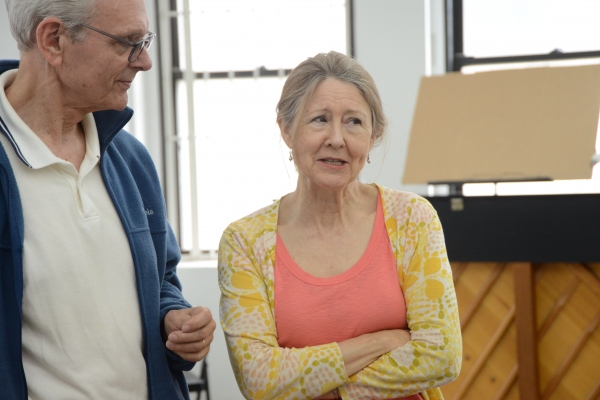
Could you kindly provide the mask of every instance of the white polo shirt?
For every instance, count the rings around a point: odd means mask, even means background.
[[[0,90],[0,114],[12,139],[0,132],[0,141],[8,155],[19,189],[24,215],[24,238],[23,275],[24,279],[22,345],[23,362],[30,399],[148,399],[141,319],[133,263],[127,237],[117,213],[103,182],[99,166],[100,152],[98,136],[93,116],[88,114],[82,122],[86,139],[86,153],[79,173],[72,164],[55,156],[34,132],[21,120],[7,100],[4,90]],[[0,88],[4,89],[15,79],[16,69],[0,74]]]

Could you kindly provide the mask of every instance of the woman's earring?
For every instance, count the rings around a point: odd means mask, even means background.
[[[371,163],[370,154],[368,154],[367,161],[368,165],[369,164]]]
[[[290,149],[289,156],[289,160],[290,162],[293,161],[293,155],[291,150]]]

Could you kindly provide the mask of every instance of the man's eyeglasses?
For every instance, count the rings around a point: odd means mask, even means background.
[[[133,47],[129,55],[128,60],[130,62],[135,62],[138,58],[141,53],[144,49],[148,50],[156,36],[156,33],[148,32],[139,42],[131,42],[122,38],[118,37],[96,28],[86,24],[80,23],[79,25],[95,31],[99,33],[109,37],[119,42],[127,45]]]

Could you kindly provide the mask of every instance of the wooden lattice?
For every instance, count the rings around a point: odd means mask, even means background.
[[[525,393],[528,400],[600,400],[600,264],[589,265],[560,263],[540,265],[489,263],[452,263],[463,332],[463,363],[461,375],[456,381],[441,388],[447,400],[471,399],[482,400],[520,399]],[[527,284],[523,285],[523,265],[533,271],[531,302],[527,303]],[[524,323],[528,313],[533,316],[530,333]],[[535,304],[535,311],[523,309],[523,304]],[[523,347],[529,336],[533,345]],[[519,359],[523,365],[519,371]]]

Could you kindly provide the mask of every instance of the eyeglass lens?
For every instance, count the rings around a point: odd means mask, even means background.
[[[150,35],[149,37],[144,39],[136,44],[136,45],[132,50],[129,57],[129,61],[131,62],[135,62],[138,58],[141,53],[144,49],[148,50],[150,47],[153,41],[154,37],[154,35]]]

